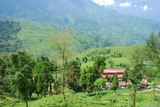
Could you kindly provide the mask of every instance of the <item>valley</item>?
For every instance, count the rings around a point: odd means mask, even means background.
[[[138,0],[127,0],[126,2],[122,0],[26,0],[1,0],[0,7],[0,107],[83,107],[138,107],[159,106],[160,102],[160,24],[158,16],[159,13],[157,5],[160,1]]]

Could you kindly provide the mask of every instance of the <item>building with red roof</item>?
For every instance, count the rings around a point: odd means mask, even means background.
[[[121,79],[123,75],[123,74],[125,71],[125,69],[116,69],[106,68],[108,69],[104,69],[103,72],[102,77],[105,78],[107,74],[109,78],[110,77],[113,77],[115,73],[116,75],[117,73],[118,78]]]

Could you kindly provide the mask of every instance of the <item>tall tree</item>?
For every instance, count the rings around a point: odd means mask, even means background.
[[[132,67],[130,69],[128,73],[128,77],[132,84],[132,87],[134,91],[133,92],[133,97],[132,101],[133,103],[133,107],[137,106],[136,105],[136,93],[140,83],[143,77],[143,75],[145,71],[145,63],[146,59],[144,55],[144,48],[142,47],[136,47],[134,50],[134,51],[131,56]]]
[[[15,81],[14,85],[16,86],[18,93],[20,96],[20,98],[26,102],[26,107],[28,107],[28,103],[29,93],[29,88],[30,88],[28,84],[29,84],[29,82],[27,78],[20,72],[16,72],[15,77],[14,83]]]
[[[114,74],[113,80],[112,83],[111,89],[114,90],[115,93],[119,85],[119,83],[117,74]]]
[[[40,62],[37,62],[33,70],[33,74],[35,75],[34,79],[35,77],[35,81],[37,85],[37,93],[39,97],[39,94],[43,95],[42,94],[42,92],[45,97],[46,95],[46,93],[49,87],[52,80],[53,80],[51,72],[52,71],[52,67],[50,62],[42,61],[38,61]]]
[[[80,63],[77,61],[71,61],[71,62],[67,64],[67,74],[66,72],[67,76],[66,74],[67,78],[67,83],[69,86],[69,88],[73,89],[75,91],[80,91],[79,78],[80,80],[80,70],[81,72],[80,67]]]
[[[9,60],[10,60],[9,56],[6,56],[1,59],[0,60],[0,86],[1,84],[0,89],[0,91],[3,95],[3,92],[12,94],[12,91],[13,93],[16,91],[13,91],[12,90],[11,80],[12,76],[10,76],[11,68],[11,64]]]
[[[155,35],[152,33],[151,33],[146,42],[145,53],[146,56],[148,60],[147,59],[148,68],[152,68],[150,67],[154,68],[158,68],[160,71],[160,64],[159,66],[160,60],[160,55],[159,57],[160,51],[160,33],[159,31],[157,35]],[[154,73],[156,74],[151,76],[154,77],[153,80],[159,78],[160,78],[160,73],[158,72],[156,73]],[[147,72],[147,73],[151,74],[148,72]],[[148,76],[150,76],[149,74]]]
[[[122,77],[122,81],[126,82],[125,83],[125,86],[127,81],[128,81],[128,76],[129,66],[127,66],[124,73],[123,73]]]
[[[27,80],[30,87],[29,90],[29,92],[30,98],[34,90],[32,86],[33,86],[33,79],[32,70],[34,66],[34,61],[31,57],[30,55],[29,55],[25,52],[18,52],[13,54],[9,57],[10,62],[10,66],[8,71],[10,76],[11,81],[14,80],[16,72],[18,72],[22,73]],[[14,88],[13,86],[13,89],[11,89],[15,92],[14,93],[17,91],[15,86]],[[10,82],[14,84],[9,84],[12,85],[14,86],[15,85],[14,82]]]
[[[80,84],[82,87],[85,93],[86,91],[88,94],[92,92],[94,88],[94,83],[96,79],[95,77],[96,75],[94,72],[94,68],[92,67],[88,67],[88,66],[82,71],[80,79]]]
[[[155,85],[159,83],[157,82],[160,81],[160,64],[159,66],[160,60],[160,55],[159,57],[160,51],[160,33],[159,31],[157,35],[156,35],[153,33],[151,33],[146,42],[145,52],[146,50],[145,54],[148,60],[147,61],[147,66],[148,68],[145,74],[147,79],[151,82],[153,83],[154,89],[154,96],[155,94]]]
[[[95,79],[95,80],[99,78],[103,72],[104,68],[105,70],[106,62],[105,64],[106,58],[103,56],[98,56],[95,60],[93,65],[94,71],[93,70],[95,77],[94,75]]]
[[[86,76],[87,72],[85,68],[82,72],[81,70],[80,82],[80,86],[81,86],[84,93],[86,92],[87,84],[86,80],[87,76],[86,78],[87,74]]]
[[[53,48],[55,52],[57,52],[59,57],[61,61],[61,69],[60,69],[62,73],[62,89],[63,99],[66,104],[68,103],[66,103],[67,99],[66,101],[65,88],[66,80],[65,76],[66,72],[66,67],[69,56],[70,58],[71,52],[71,46],[72,46],[71,44],[72,40],[70,35],[70,31],[68,30],[64,30],[64,31],[58,34],[56,34],[58,35],[53,37],[55,38],[51,39],[52,48]]]

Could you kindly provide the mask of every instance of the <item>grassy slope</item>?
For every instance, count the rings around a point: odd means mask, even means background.
[[[133,91],[132,90],[124,89],[121,89],[117,90],[116,94],[111,90],[102,91],[102,93],[101,97],[96,96],[93,92],[89,97],[86,93],[84,96],[84,93],[78,93],[74,94],[71,92],[67,91],[67,97],[68,107],[131,107],[132,101],[132,96],[131,92],[130,94],[128,93]],[[48,96],[46,97],[41,99],[30,101],[29,102],[29,107],[60,107],[64,106],[63,100],[63,96],[61,94],[59,95]],[[149,92],[138,92],[137,95],[137,107],[148,106],[154,106],[159,105],[160,101],[160,100],[157,100],[157,101],[153,99],[153,92],[151,91],[147,91]],[[11,103],[8,101],[3,107],[10,107],[12,104],[13,106],[11,107],[25,107],[25,103],[24,102],[16,103]],[[35,97],[34,97],[35,99],[37,98]]]
[[[49,34],[50,36],[53,31],[54,33],[53,29],[45,26],[42,26],[34,24],[34,22],[30,23],[28,23],[22,22],[21,27],[22,25],[22,30],[19,32],[18,37],[22,40],[25,50],[27,51],[35,56],[47,54],[46,52],[49,52],[45,50],[48,50],[49,44],[48,40]]]
[[[53,51],[51,47],[51,40],[55,35],[59,34],[60,30],[65,29],[61,27],[63,26],[56,25],[55,23],[41,22],[32,21],[27,19],[20,19],[22,30],[19,32],[17,36],[22,40],[25,50],[32,54],[36,57],[42,55],[44,55],[52,59],[53,59]],[[72,41],[73,43],[72,48],[74,52],[74,53],[81,52],[89,48],[96,47],[100,47],[104,45],[101,39],[97,38],[100,39],[96,41],[96,40],[93,36],[81,34],[78,34],[74,32],[71,32]]]
[[[106,48],[111,50],[111,53],[109,54],[112,54],[117,51],[118,52],[123,53],[123,57],[119,58],[114,58],[110,57],[109,59],[113,61],[115,65],[122,63],[122,64],[126,64],[130,65],[130,57],[133,51],[134,51],[134,47],[135,48],[139,45],[136,45],[132,46],[127,46],[129,47],[125,46],[112,46],[104,48],[96,48],[90,49],[82,53],[81,56],[82,57],[98,49],[98,50],[102,50],[106,49]],[[92,66],[93,64],[93,62],[91,61],[86,62],[88,63],[82,63],[82,69],[86,66]],[[110,67],[111,66],[107,63],[107,59],[106,61],[106,67]]]

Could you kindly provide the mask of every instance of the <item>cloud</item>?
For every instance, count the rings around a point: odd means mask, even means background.
[[[134,3],[133,7],[137,7],[139,5],[135,4]]]
[[[143,8],[144,11],[147,11],[148,10],[148,6],[146,5],[144,5]]]
[[[115,4],[115,0],[92,0],[93,2],[101,6],[106,6],[104,7],[108,6],[111,6]]]
[[[119,6],[122,7],[131,7],[132,5],[132,3],[128,2],[123,2],[125,3],[120,3]]]

